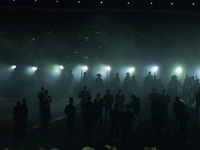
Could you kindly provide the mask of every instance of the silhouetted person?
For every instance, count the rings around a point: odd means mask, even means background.
[[[125,100],[125,95],[123,94],[121,89],[119,89],[117,94],[115,96],[115,100],[118,104],[120,110],[123,111],[124,104]]]
[[[91,135],[93,127],[94,121],[94,115],[92,105],[88,104],[90,105],[84,105],[86,106],[82,115],[83,120],[85,125],[85,142],[88,143],[91,141]]]
[[[73,96],[73,89],[74,77],[72,73],[72,71],[70,68],[67,78],[67,84],[68,94],[69,96]]]
[[[21,136],[21,132],[22,120],[22,115],[21,102],[19,101],[16,102],[17,106],[14,107],[13,112],[13,116],[14,114],[13,120],[15,120],[15,126],[14,133],[15,137],[17,137]]]
[[[83,111],[84,103],[88,101],[88,97],[91,97],[91,95],[90,91],[87,90],[87,86],[84,86],[83,89],[79,94],[79,98],[81,98],[81,103],[80,101],[81,107],[81,113],[83,113]]]
[[[97,74],[97,77],[95,81],[95,87],[96,93],[98,93],[103,94],[104,90],[104,83],[101,77],[103,76],[101,74]]]
[[[88,100],[88,101],[84,103],[83,110],[87,110],[85,109],[91,108],[93,111],[93,103],[91,101],[91,97],[89,95]]]
[[[108,94],[104,95],[103,99],[105,107],[105,122],[107,120],[109,111],[112,109],[112,104],[114,101],[113,95],[110,94],[110,90],[108,88],[107,93]]]
[[[44,87],[41,87],[41,92],[38,93],[39,105],[39,118],[41,118],[41,111],[43,107],[44,103],[44,91],[45,91]]]
[[[103,126],[102,125],[102,116],[104,104],[103,100],[100,98],[100,94],[98,92],[96,99],[95,98],[93,106],[95,121],[95,130],[97,127],[97,123],[99,118],[100,126],[101,130]]]
[[[137,90],[138,82],[135,78],[135,76],[132,76],[131,85],[131,94],[137,95],[136,94]]]
[[[22,113],[22,135],[25,136],[26,136],[27,125],[28,113],[28,111],[29,113],[28,108],[26,104],[26,99],[24,99],[23,98],[21,107]]]
[[[152,113],[152,120],[154,131],[153,129],[154,133],[154,146],[156,146],[156,147],[160,146],[160,144],[161,134],[164,127],[164,122],[163,117],[161,113],[160,105],[159,101],[155,101],[154,108],[153,106]]]
[[[71,98],[70,96],[69,101],[70,104],[65,107],[65,113],[67,116],[67,131],[68,137],[72,138],[73,136],[73,132],[75,124],[75,115],[77,112],[75,106],[73,106],[73,103],[74,101],[72,97]]]
[[[183,85],[183,98],[187,104],[189,102],[190,94],[190,89],[191,91],[190,87],[190,83],[188,78],[186,76],[186,78]]]
[[[162,94],[160,95],[159,99],[161,111],[161,115],[162,115],[165,126],[167,128],[169,135],[170,133],[170,129],[168,123],[168,106],[170,101],[170,97],[168,93],[167,95],[167,91],[168,90],[164,89]]]
[[[116,94],[117,93],[119,88],[120,88],[120,85],[121,81],[120,83],[119,73],[116,73],[116,75],[114,79],[114,94]]]
[[[178,133],[180,133],[180,123],[178,119],[178,117],[179,113],[183,111],[185,108],[185,104],[184,103],[180,101],[180,97],[176,97],[175,100],[174,104],[173,105],[173,111],[175,115],[176,119],[176,124]]]
[[[132,123],[134,120],[134,115],[131,111],[130,113],[130,105],[126,104],[128,105],[124,105],[126,106],[126,111],[122,113],[121,120],[122,120],[123,134],[122,144],[125,146],[128,145],[126,146],[130,146],[131,139]]]
[[[140,99],[134,95],[132,95],[131,98],[132,100],[130,104],[131,108],[133,108],[133,111],[135,115],[135,122],[137,119],[138,123],[138,128],[141,127],[141,123],[140,114],[141,112]]]
[[[118,107],[118,103],[116,103],[115,102],[114,107],[111,111],[110,109],[109,117],[111,120],[111,141],[115,141],[115,140],[119,141],[119,132],[121,117],[121,112]]]
[[[154,75],[152,80],[151,83],[151,87],[152,89],[155,88],[157,89],[158,87],[158,83],[156,75]]]
[[[162,83],[162,78],[159,78],[158,85],[158,92],[160,95],[163,91],[164,87],[163,81]]]
[[[49,107],[50,107],[50,103],[52,102],[52,99],[50,95],[49,96],[49,92],[50,91],[46,90],[44,92],[44,102],[47,102]]]
[[[123,88],[124,94],[127,98],[128,95],[128,98],[131,94],[131,78],[129,73],[127,71],[126,76],[123,83]]]
[[[153,112],[152,112],[154,108],[157,101],[159,101],[159,94],[157,92],[156,88],[154,88],[152,93],[150,94],[148,99],[150,100],[150,117],[152,121],[152,116]]]
[[[82,86],[87,86],[88,88],[89,84],[89,80],[87,74],[87,72],[84,72],[84,75],[82,81]]]
[[[44,105],[42,109],[42,137],[45,139],[49,137],[49,129],[50,123],[49,122],[51,118],[51,114],[50,107],[48,101],[46,101],[45,100]]]
[[[196,115],[195,118],[196,116],[196,121],[198,121],[199,109],[200,105],[200,89],[199,87],[199,92],[197,93],[196,94]]]
[[[179,142],[180,144],[183,143],[186,145],[188,145],[187,140],[187,129],[188,121],[190,118],[190,117],[187,111],[186,112],[186,107],[183,107],[183,110],[178,114],[177,119],[179,122],[180,127],[179,138]]]
[[[145,83],[146,81],[145,85],[146,83],[147,93],[149,95],[151,93],[153,88],[152,85],[153,76],[151,75],[151,71],[149,71],[147,76],[145,78]]]

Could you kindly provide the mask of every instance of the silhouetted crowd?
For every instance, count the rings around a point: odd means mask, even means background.
[[[133,121],[138,124],[134,128],[141,129],[141,103],[140,99],[137,95],[137,86],[138,82],[133,75],[131,79],[129,72],[126,75],[123,85],[123,93],[120,87],[120,81],[119,74],[117,73],[105,95],[102,96],[104,85],[100,74],[97,74],[95,85],[96,96],[93,102],[91,93],[87,88],[88,84],[87,73],[85,73],[82,81],[83,89],[78,96],[80,99],[81,116],[85,127],[85,142],[89,144],[92,140],[92,132],[103,129],[103,122],[110,120],[110,142],[121,142],[125,146],[131,146],[131,138],[133,126]],[[178,142],[185,145],[189,145],[187,138],[187,127],[190,116],[186,109],[186,104],[189,105],[190,101],[196,103],[196,121],[198,121],[199,108],[200,104],[200,88],[198,79],[194,80],[194,77],[189,77],[187,74],[182,88],[176,76],[172,76],[167,90],[164,88],[161,77],[158,82],[156,76],[152,76],[150,71],[143,82],[144,88],[144,94],[147,95],[150,102],[149,111],[151,123],[151,127],[154,133],[154,146],[159,147],[161,144],[162,129],[166,129],[170,137],[171,131],[168,122],[169,104],[175,99],[172,106],[176,122]],[[39,105],[39,116],[41,120],[42,135],[45,140],[49,135],[49,123],[51,116],[50,104],[52,101],[51,96],[49,96],[49,92],[42,87],[40,92],[38,93]],[[26,99],[23,99],[22,106],[20,101],[18,101],[13,112],[15,123],[15,136],[25,136],[26,132],[28,115],[28,109],[26,105]],[[64,112],[67,116],[67,133],[68,137],[73,138],[73,130],[75,126],[75,118],[77,113],[77,109],[73,104],[74,100],[71,96],[69,99],[69,105],[66,106]],[[185,101],[182,101],[178,95],[179,88],[183,89]],[[70,88],[70,96],[73,92],[73,81],[70,80],[68,88]],[[73,80],[72,70],[70,70],[68,79]],[[120,136],[119,132],[120,128],[124,129],[122,135]],[[126,97],[131,98],[131,102],[127,100]],[[111,91],[116,94],[112,96]]]

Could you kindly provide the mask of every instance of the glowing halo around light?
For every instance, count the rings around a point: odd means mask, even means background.
[[[107,71],[110,71],[111,70],[110,66],[108,66],[106,67]]]
[[[61,64],[60,69],[61,70],[65,69],[64,68]]]
[[[155,73],[158,69],[158,67],[156,65],[154,68],[153,66],[153,70]]]
[[[86,67],[85,65],[82,69],[84,70],[82,71],[87,71],[88,69],[87,65]]]
[[[132,68],[129,68],[128,72],[134,72],[135,68],[131,67]]]
[[[182,72],[182,68],[178,67],[176,70],[176,73],[180,74]]]
[[[10,67],[12,68],[10,69],[14,69],[18,66],[14,65]]]

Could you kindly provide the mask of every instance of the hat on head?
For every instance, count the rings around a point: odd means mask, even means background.
[[[97,75],[98,77],[102,77],[102,76],[99,72]]]

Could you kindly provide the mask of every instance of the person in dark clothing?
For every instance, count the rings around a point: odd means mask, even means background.
[[[41,116],[41,111],[43,107],[44,103],[44,91],[45,91],[44,87],[41,87],[41,92],[38,93],[39,105],[39,118],[41,118],[42,114]]]
[[[184,107],[182,111],[178,114],[177,119],[179,121],[180,125],[179,140],[179,142],[180,144],[184,142],[185,145],[187,145],[190,143],[187,143],[187,129],[188,121],[190,118],[190,117],[187,111],[186,112],[186,107]]]
[[[128,97],[131,95],[131,79],[129,71],[128,73],[127,71],[126,76],[123,83],[123,88],[124,94],[127,98]]]
[[[48,138],[49,134],[49,126],[50,126],[49,122],[51,118],[51,115],[49,103],[50,102],[46,101],[45,100],[44,105],[42,109],[42,135],[44,139]]]
[[[120,110],[123,111],[124,104],[125,100],[125,95],[123,94],[121,89],[119,89],[117,94],[115,96],[115,100],[118,104]]]
[[[94,121],[94,117],[92,105],[84,105],[86,106],[82,115],[82,118],[84,122],[85,126],[85,142],[88,143],[91,141],[91,137]]]
[[[68,137],[73,137],[73,131],[75,124],[75,115],[77,112],[75,106],[73,106],[73,103],[74,101],[72,97],[71,98],[70,96],[69,101],[70,104],[65,107],[65,113],[67,116],[67,129]]]
[[[89,95],[88,100],[88,101],[84,103],[83,110],[87,110],[85,109],[91,108],[93,111],[93,103],[91,101],[91,97]]]
[[[155,106],[155,105],[159,100],[159,94],[157,92],[156,88],[154,88],[152,93],[150,94],[148,98],[150,101],[150,120],[152,121],[153,110]]]
[[[196,121],[198,121],[199,109],[200,105],[200,89],[199,87],[199,92],[197,93],[196,94]]]
[[[93,110],[94,110],[95,122],[95,129],[96,129],[98,120],[99,118],[100,126],[101,130],[103,126],[102,125],[102,116],[104,104],[103,100],[100,98],[100,94],[98,92],[97,97],[94,101]]]
[[[130,104],[132,109],[133,109],[133,110],[135,117],[135,122],[136,120],[137,118],[138,124],[137,128],[138,128],[142,127],[141,126],[140,111],[141,113],[140,99],[134,95],[132,95],[131,98],[132,100]]]
[[[24,99],[23,98],[21,107],[22,113],[22,135],[25,136],[26,136],[27,123],[28,115],[28,111],[29,113],[28,108],[26,104],[26,99]]]
[[[164,94],[160,95],[159,99],[161,110],[161,115],[162,115],[165,126],[167,128],[169,135],[170,133],[170,129],[168,123],[168,106],[170,101],[170,97],[168,93],[167,95],[167,90],[165,89],[164,88],[163,93]]]
[[[186,108],[184,103],[180,101],[180,97],[176,97],[175,100],[175,101],[173,105],[173,111],[175,115],[177,124],[177,130],[179,134],[180,132],[180,123],[178,119],[178,116],[180,112],[181,112]]]
[[[44,92],[44,102],[47,102],[50,109],[50,103],[52,102],[52,98],[49,94],[49,92],[50,91],[46,90]]]
[[[128,145],[126,146],[130,146],[131,139],[132,123],[134,120],[134,115],[131,111],[130,113],[130,106],[128,103],[126,106],[126,111],[122,113],[121,119],[122,123],[123,131],[123,136],[122,143],[124,146]]]
[[[115,102],[114,107],[111,111],[110,109],[109,117],[111,120],[111,141],[117,140],[118,142],[119,140],[119,130],[120,126],[121,112],[118,108],[118,103],[116,103]]]
[[[88,101],[88,97],[91,97],[91,95],[90,91],[87,90],[87,86],[84,86],[83,89],[79,94],[79,98],[81,98],[81,113],[83,113],[83,108],[84,110],[83,106],[84,108],[84,103]]]
[[[110,90],[108,88],[107,93],[108,94],[104,95],[103,99],[105,106],[105,121],[107,121],[109,111],[112,109],[112,104],[114,101],[113,95],[110,94]]]
[[[164,127],[164,122],[163,117],[162,115],[159,101],[156,101],[152,110],[152,120],[154,131],[154,146],[156,147],[160,146],[160,144],[161,134]]]
[[[96,93],[98,93],[103,94],[104,90],[104,83],[102,77],[102,75],[101,74],[97,74],[97,78],[95,80],[95,87]]]
[[[14,117],[13,120],[15,120],[15,126],[14,133],[15,137],[17,137],[21,136],[21,131],[22,121],[21,117],[22,119],[21,115],[22,116],[21,102],[19,101],[17,101],[17,106],[14,107],[13,113]]]

